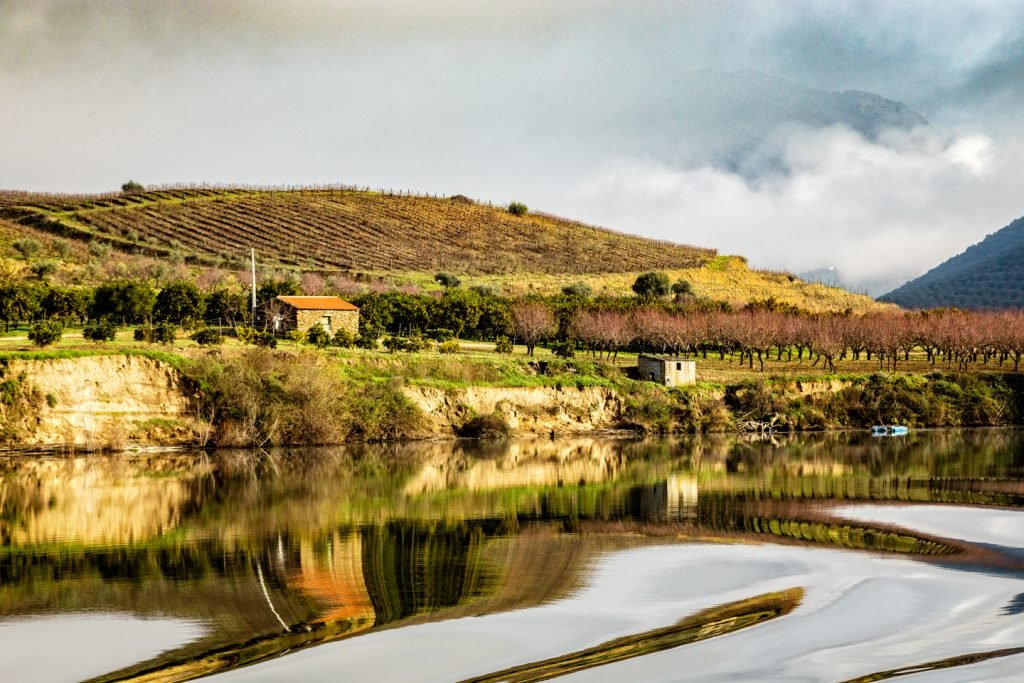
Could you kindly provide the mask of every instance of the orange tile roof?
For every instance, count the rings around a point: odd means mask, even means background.
[[[277,296],[278,299],[298,309],[307,310],[355,311],[359,311],[358,307],[338,297],[332,296]]]

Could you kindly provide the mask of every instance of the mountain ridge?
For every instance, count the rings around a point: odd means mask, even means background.
[[[971,309],[1024,308],[1024,217],[1021,217],[920,276],[882,296],[879,300],[913,308],[953,307]]]

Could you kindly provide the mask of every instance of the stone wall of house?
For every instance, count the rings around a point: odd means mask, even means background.
[[[330,331],[332,335],[342,328],[354,336],[358,333],[359,311],[323,310],[302,310],[296,311],[296,329],[304,332],[315,325],[323,323],[324,317],[330,317]]]
[[[682,360],[675,358],[662,358],[640,355],[638,359],[638,369],[639,375],[642,379],[651,381],[668,386],[681,386],[696,384],[696,361]]]
[[[665,365],[662,360],[654,357],[640,355],[638,358],[638,367],[639,375],[641,379],[655,382],[661,384],[665,384]]]

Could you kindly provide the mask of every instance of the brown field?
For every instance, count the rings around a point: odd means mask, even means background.
[[[0,193],[0,216],[18,224],[81,240],[103,240],[125,251],[159,254],[176,253],[199,261],[244,259],[254,247],[263,260],[308,269],[374,271],[452,271],[465,274],[556,273],[606,273],[698,267],[715,256],[714,250],[647,239],[537,213],[516,217],[503,208],[462,198],[440,198],[349,189],[263,190],[194,188],[157,190],[135,194],[76,196]]]

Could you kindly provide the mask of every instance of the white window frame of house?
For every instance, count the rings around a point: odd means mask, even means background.
[[[331,333],[332,329],[331,321],[333,317],[330,315],[322,315],[321,320],[321,324],[328,333]]]

